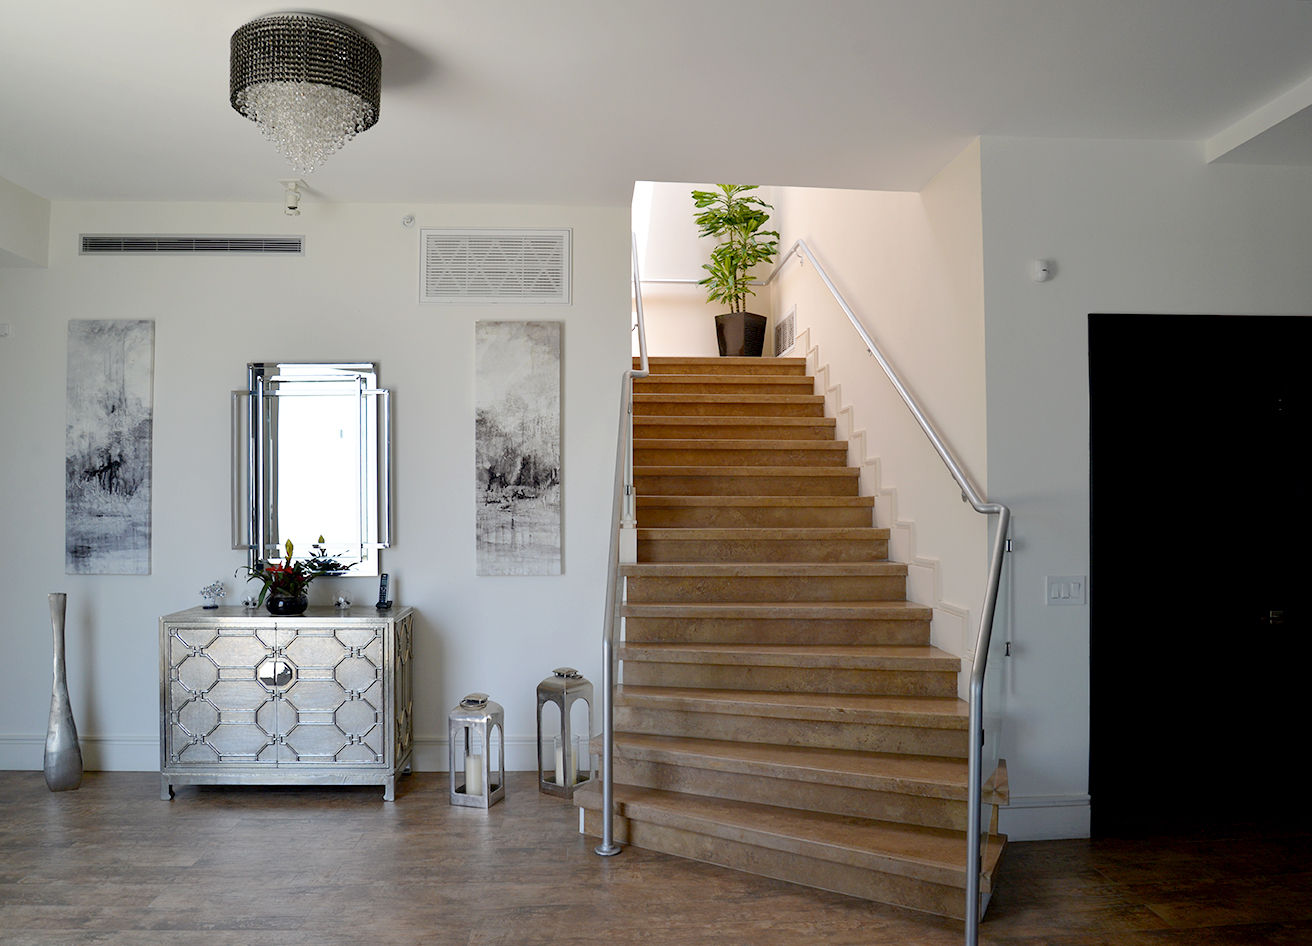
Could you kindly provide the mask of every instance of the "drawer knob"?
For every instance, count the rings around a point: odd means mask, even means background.
[[[269,658],[261,662],[256,669],[257,680],[266,687],[271,689],[284,687],[292,681],[294,674],[294,667],[285,659]]]

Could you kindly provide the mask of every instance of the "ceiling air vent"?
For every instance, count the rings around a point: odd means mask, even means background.
[[[304,255],[304,238],[300,236],[233,236],[118,234],[82,234],[80,238],[80,255],[162,254],[171,255]]]
[[[567,303],[571,301],[570,272],[571,231],[567,229],[425,229],[421,231],[422,252],[421,269],[421,302],[466,304]]]

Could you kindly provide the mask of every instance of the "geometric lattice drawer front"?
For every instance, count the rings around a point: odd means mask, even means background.
[[[372,620],[326,608],[311,608],[304,617],[274,618],[230,607],[209,610],[195,609],[161,618],[161,770],[167,788],[174,782],[255,782],[300,784],[320,777],[341,784],[383,784],[389,798],[397,768],[409,765],[412,741],[411,669],[413,612],[407,608]]]
[[[383,654],[383,629],[379,627],[344,629],[325,628],[299,629],[286,645],[285,654],[296,666],[296,679],[283,690],[285,742],[296,761],[323,763],[382,763],[384,759],[382,700]]]
[[[273,626],[242,628],[178,628],[169,635],[168,646],[169,688],[167,756],[177,764],[202,765],[234,761],[258,762],[271,744],[271,734],[260,726],[261,711],[271,696],[255,679],[254,669],[269,653],[274,631]]]

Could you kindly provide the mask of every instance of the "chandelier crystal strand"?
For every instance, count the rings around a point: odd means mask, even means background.
[[[306,14],[280,14],[256,19],[237,30],[231,38],[230,103],[236,111],[257,123],[263,135],[273,143],[299,175],[308,175],[350,140],[377,122],[380,104],[381,57],[375,45],[356,29],[329,18]]]
[[[363,100],[340,89],[290,82],[271,82],[254,85],[239,94],[242,111],[258,125],[261,132],[279,151],[298,174],[308,175],[358,134],[373,124],[372,109]]]

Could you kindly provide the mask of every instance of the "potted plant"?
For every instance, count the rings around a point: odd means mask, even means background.
[[[285,544],[286,556],[282,563],[263,561],[257,562],[255,567],[238,568],[237,575],[244,570],[249,580],[258,580],[263,584],[256,606],[263,605],[274,615],[292,615],[304,613],[308,605],[308,587],[316,579],[323,576],[341,574],[351,567],[328,556],[322,535],[318,542],[313,544],[314,554],[307,559],[293,560],[293,543],[289,538]]]
[[[707,288],[707,302],[727,304],[731,312],[716,316],[717,341],[720,355],[747,355],[760,357],[763,352],[766,320],[764,316],[744,311],[746,296],[756,294],[749,284],[750,273],[759,263],[770,263],[778,252],[778,232],[761,229],[769,219],[772,206],[749,192],[756,189],[757,185],[720,184],[717,191],[692,191],[692,197],[698,212],[693,219],[700,228],[699,236],[712,237],[720,241],[711,252],[709,262],[702,266],[709,274],[698,282]]]

